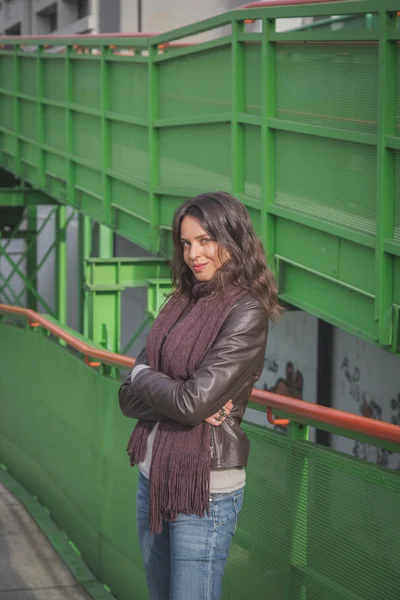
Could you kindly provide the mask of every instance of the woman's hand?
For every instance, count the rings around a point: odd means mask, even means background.
[[[233,408],[233,404],[231,400],[229,400],[225,406],[217,413],[205,419],[205,423],[206,422],[214,426],[218,426],[222,425],[222,424],[230,413]]]

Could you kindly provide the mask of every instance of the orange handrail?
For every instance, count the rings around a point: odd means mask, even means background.
[[[100,350],[81,341],[72,335],[64,331],[61,327],[56,325],[38,313],[30,309],[6,305],[0,303],[0,313],[13,314],[24,316],[28,319],[32,327],[36,327],[40,326],[47,330],[66,342],[72,347],[78,350],[87,357],[96,358],[100,359],[104,363],[122,366],[131,367],[135,364],[135,359],[124,355],[114,353],[104,350]]]
[[[335,427],[352,431],[400,445],[400,426],[356,415],[339,410],[316,405],[312,403],[287,397],[253,388],[251,400],[256,403],[271,409],[276,409],[289,415],[295,416],[297,420],[307,419]],[[40,326],[49,331],[79,351],[87,357],[96,358],[104,363],[127,367],[133,367],[135,359],[122,355],[95,348],[79,340],[33,310],[24,308],[11,306],[0,303],[0,314],[14,314],[23,316],[29,319],[31,326],[36,327]],[[90,361],[86,360],[87,365],[91,365]],[[98,366],[94,362],[91,366]]]

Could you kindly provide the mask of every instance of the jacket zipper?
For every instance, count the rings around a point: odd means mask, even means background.
[[[214,430],[212,426],[211,427],[211,439],[210,450],[211,458],[213,459],[215,456],[215,439]]]

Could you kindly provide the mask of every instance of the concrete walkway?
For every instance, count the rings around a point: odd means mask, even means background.
[[[0,600],[90,600],[90,598],[73,577],[63,562],[44,536],[21,503],[0,483]]]

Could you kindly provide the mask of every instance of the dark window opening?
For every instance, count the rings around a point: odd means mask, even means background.
[[[89,0],[78,0],[77,7],[77,18],[80,19],[85,17],[88,16],[89,12]]]
[[[55,3],[43,10],[37,13],[37,17],[38,29],[37,33],[42,34],[47,34],[56,31],[58,27],[58,23],[57,4]]]
[[[18,23],[5,30],[5,35],[21,35],[21,23]]]

